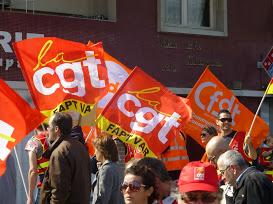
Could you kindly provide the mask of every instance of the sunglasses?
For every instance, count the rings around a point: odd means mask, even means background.
[[[199,195],[194,193],[186,193],[186,194],[181,196],[181,198],[185,203],[196,202],[199,200],[200,200],[204,203],[211,203],[215,202],[215,201],[217,198],[217,196],[213,195],[210,194],[212,193],[202,193],[200,197]]]
[[[220,118],[219,120],[224,123],[224,122],[228,121],[226,122],[232,122],[232,118]]]
[[[129,187],[130,191],[135,192],[136,192],[140,191],[141,187],[145,187],[146,186],[137,181],[132,181],[134,182],[128,183],[124,182],[121,186],[120,188],[121,192],[125,192],[128,187]]]
[[[207,136],[207,134],[205,133],[201,133],[200,135],[202,138]]]

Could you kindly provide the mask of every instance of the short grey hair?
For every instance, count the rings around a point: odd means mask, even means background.
[[[226,167],[230,165],[235,165],[242,169],[248,166],[242,155],[238,151],[234,150],[229,150],[222,154],[221,154],[218,160],[218,164],[220,162]]]

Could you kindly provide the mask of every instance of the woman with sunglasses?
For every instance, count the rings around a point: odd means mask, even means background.
[[[117,163],[118,159],[118,151],[115,143],[111,136],[106,134],[102,134],[93,141],[95,150],[95,154],[97,161],[101,164],[96,175],[96,181],[94,189],[93,194],[92,204],[123,204],[124,202],[123,197],[120,191],[120,184],[123,178],[122,170],[120,168]]]
[[[125,175],[123,183],[121,186],[121,191],[123,194],[125,203],[128,204],[151,204],[157,199],[156,190],[156,178],[152,171],[148,168],[145,166],[140,166],[132,164],[134,165],[131,166],[125,169]]]
[[[207,144],[209,140],[213,137],[218,135],[218,133],[216,129],[214,128],[216,127],[210,126],[205,126],[207,127],[203,127],[203,128],[200,135],[201,139],[201,141],[203,144]]]
[[[201,139],[201,142],[205,145],[209,142],[211,138],[218,135],[218,133],[216,129],[214,128],[216,127],[210,126],[205,126],[207,127],[203,127],[200,135]],[[202,162],[206,162],[209,161],[207,156],[206,152],[205,152],[202,157],[201,160]]]
[[[215,166],[207,162],[194,161],[196,162],[191,162],[186,165],[181,171],[178,183],[179,191],[178,200],[178,204],[203,204],[201,203],[208,204],[220,204],[222,197],[222,191],[219,187],[219,183],[217,173]]]

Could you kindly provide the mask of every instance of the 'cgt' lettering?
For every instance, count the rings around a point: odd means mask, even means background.
[[[85,51],[87,59],[82,62],[64,63],[57,66],[55,70],[49,67],[45,67],[41,68],[34,73],[33,78],[34,85],[38,92],[44,95],[50,95],[57,91],[56,90],[61,88],[64,93],[69,93],[81,97],[85,96],[86,92],[85,85],[83,69],[83,66],[87,67],[89,73],[91,84],[94,88],[106,88],[105,80],[100,80],[99,78],[97,65],[101,63],[100,60],[95,58],[93,51]],[[59,80],[52,84],[44,84],[43,78],[48,77],[52,77],[56,74]],[[74,80],[72,81],[65,76],[65,72],[72,71],[74,75]]]
[[[234,120],[236,115],[240,114],[239,105],[240,104],[234,104],[235,98],[233,95],[231,98],[232,99],[224,98],[220,100],[219,99],[222,95],[223,97],[223,92],[221,91],[215,91],[213,95],[210,96],[210,100],[209,104],[203,104],[200,99],[201,92],[204,91],[205,88],[212,87],[215,89],[217,89],[217,85],[215,83],[211,82],[205,82],[201,84],[200,84],[196,90],[194,96],[195,101],[198,107],[203,110],[208,112],[215,116],[217,116],[218,112],[214,111],[213,108],[215,104],[219,104],[218,105],[219,110],[224,109],[224,104],[227,104],[228,108],[225,109],[228,109],[231,113],[231,117],[233,118],[232,123],[232,125],[236,125],[235,124]]]
[[[119,109],[122,113],[128,117],[132,118],[135,117],[135,121],[130,122],[130,128],[133,130],[141,132],[147,134],[151,133],[160,122],[164,120],[165,122],[163,126],[161,128],[158,133],[158,138],[161,143],[166,144],[168,140],[167,138],[167,134],[168,134],[172,127],[178,127],[180,124],[176,121],[181,117],[178,113],[174,112],[170,117],[157,112],[153,109],[149,107],[142,107],[139,99],[133,95],[126,93],[120,96],[117,102],[117,105]],[[131,101],[133,102],[135,106],[139,108],[135,113],[131,111],[126,109],[125,105],[127,101]],[[153,116],[149,119],[148,119],[143,116],[148,113],[152,115]]]

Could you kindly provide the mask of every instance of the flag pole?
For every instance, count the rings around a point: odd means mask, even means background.
[[[14,149],[15,155],[19,169],[20,175],[23,183],[24,189],[27,197],[28,199],[28,195],[26,185],[24,180],[22,171],[20,163],[18,157],[16,147],[15,145]]]
[[[91,135],[91,134],[94,130],[94,126],[91,126],[91,128],[85,140],[85,142],[86,144],[89,139]]]
[[[255,121],[257,117],[258,113],[259,112],[261,107],[266,95],[267,95],[268,90],[273,80],[273,79],[272,77],[266,89],[259,105],[256,112],[251,124],[250,129],[249,127],[248,135],[251,135],[251,132],[253,128]]]

